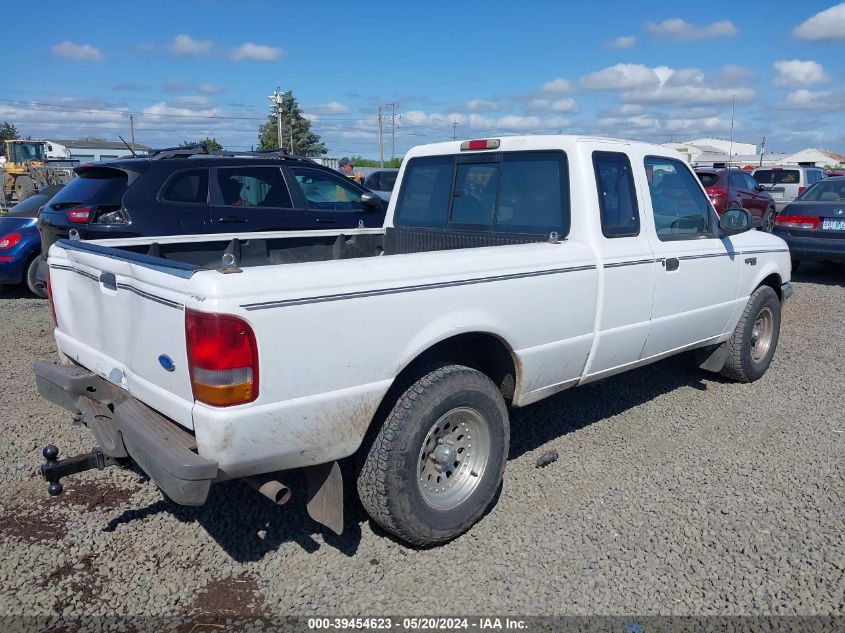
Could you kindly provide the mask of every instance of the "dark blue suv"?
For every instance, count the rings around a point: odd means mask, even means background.
[[[75,170],[77,176],[42,209],[38,223],[42,238],[42,253],[46,256],[50,245],[58,239],[65,238],[75,229],[81,239],[91,239],[190,234],[379,227],[383,224],[387,203],[367,189],[340,174],[309,159],[289,156],[283,152],[265,153],[209,153],[197,148],[158,151],[154,155],[79,166]]]

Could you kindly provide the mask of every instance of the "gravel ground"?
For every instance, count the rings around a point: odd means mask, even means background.
[[[692,368],[688,357],[679,357],[560,395],[513,414],[511,453],[499,502],[468,534],[438,549],[416,550],[397,542],[370,523],[350,498],[345,536],[328,535],[306,517],[302,496],[279,510],[240,481],[217,485],[205,507],[188,510],[168,502],[139,472],[114,468],[66,479],[67,494],[52,500],[36,474],[42,446],[54,441],[66,456],[89,450],[93,442],[84,428],[72,427],[68,414],[37,396],[31,372],[32,361],[54,355],[47,304],[18,291],[0,290],[0,333],[7,362],[0,376],[5,415],[0,443],[0,615],[78,616],[116,614],[139,619],[168,614],[192,631],[198,622],[212,627],[233,617],[266,618],[287,614],[614,614],[845,615],[845,467],[845,413],[845,269],[809,266],[795,279],[796,293],[785,310],[780,346],[768,375],[753,385],[736,385]],[[534,466],[538,458],[553,449],[560,459],[541,470]]]

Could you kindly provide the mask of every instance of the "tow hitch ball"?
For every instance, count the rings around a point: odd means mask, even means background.
[[[48,493],[52,496],[60,495],[63,491],[63,486],[59,480],[65,476],[96,468],[101,470],[106,467],[118,463],[115,459],[104,454],[100,448],[96,447],[88,453],[58,461],[59,448],[52,444],[45,447],[42,452],[46,461],[41,467],[42,476],[48,483]]]

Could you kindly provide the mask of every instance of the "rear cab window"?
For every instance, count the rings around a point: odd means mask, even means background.
[[[442,229],[488,233],[549,234],[554,232],[561,236],[568,235],[570,225],[569,187],[566,155],[560,151],[531,151],[412,158],[408,163],[396,207],[394,225],[398,227]]]

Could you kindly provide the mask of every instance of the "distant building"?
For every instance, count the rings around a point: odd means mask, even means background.
[[[52,153],[58,158],[70,158],[83,163],[105,161],[131,156],[131,152],[123,142],[119,141],[75,140],[60,140],[46,141],[48,148],[48,156]],[[133,146],[136,154],[143,155],[149,153],[150,147],[137,143]],[[53,146],[52,150],[48,147]]]
[[[829,150],[812,148],[808,148],[788,156],[784,162],[794,164],[807,164],[821,167],[830,166],[838,167],[839,166],[845,166],[845,155],[840,154]]]
[[[714,148],[718,151],[726,154],[729,152],[740,155],[754,155],[758,153],[756,144],[743,143],[727,139],[723,139],[708,137],[683,142],[685,145],[704,146]]]

